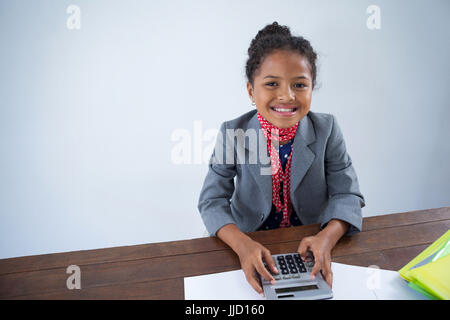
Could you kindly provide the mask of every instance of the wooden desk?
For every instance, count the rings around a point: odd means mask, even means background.
[[[215,237],[179,241],[99,249],[13,258],[0,260],[0,299],[184,299],[184,277],[240,269],[239,260],[232,250]],[[332,253],[332,261],[361,266],[378,265],[381,269],[398,270],[443,234],[450,229],[450,207],[409,212],[364,218],[362,232],[354,236],[342,238]],[[296,251],[302,237],[317,234],[320,225],[308,225],[286,229],[254,232],[249,235],[267,247],[273,254]],[[81,289],[67,290],[66,281],[69,276],[66,272],[68,265],[78,265],[81,271]]]

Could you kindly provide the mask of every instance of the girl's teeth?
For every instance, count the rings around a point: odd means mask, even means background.
[[[295,110],[293,109],[278,108],[274,108],[275,111],[280,112],[292,112]]]

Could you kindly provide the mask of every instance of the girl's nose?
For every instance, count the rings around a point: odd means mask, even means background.
[[[278,94],[278,97],[279,101],[285,101],[283,102],[290,101],[294,101],[295,99],[295,95],[291,88],[287,87],[285,88],[280,88],[280,90]]]

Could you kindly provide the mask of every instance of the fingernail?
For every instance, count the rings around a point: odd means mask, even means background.
[[[311,275],[311,280],[314,280],[315,279],[315,275]]]
[[[264,297],[264,293],[260,293],[261,297],[265,298]]]

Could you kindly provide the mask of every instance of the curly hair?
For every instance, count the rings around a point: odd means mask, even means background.
[[[249,82],[253,85],[255,72],[258,70],[265,57],[275,50],[279,49],[297,52],[303,56],[308,60],[312,77],[312,88],[314,89],[316,82],[316,74],[317,70],[316,65],[317,55],[311,46],[309,41],[300,36],[292,36],[289,27],[279,25],[276,21],[271,24],[267,25],[257,33],[256,37],[252,40],[248,52],[248,59],[246,63],[246,75]]]

